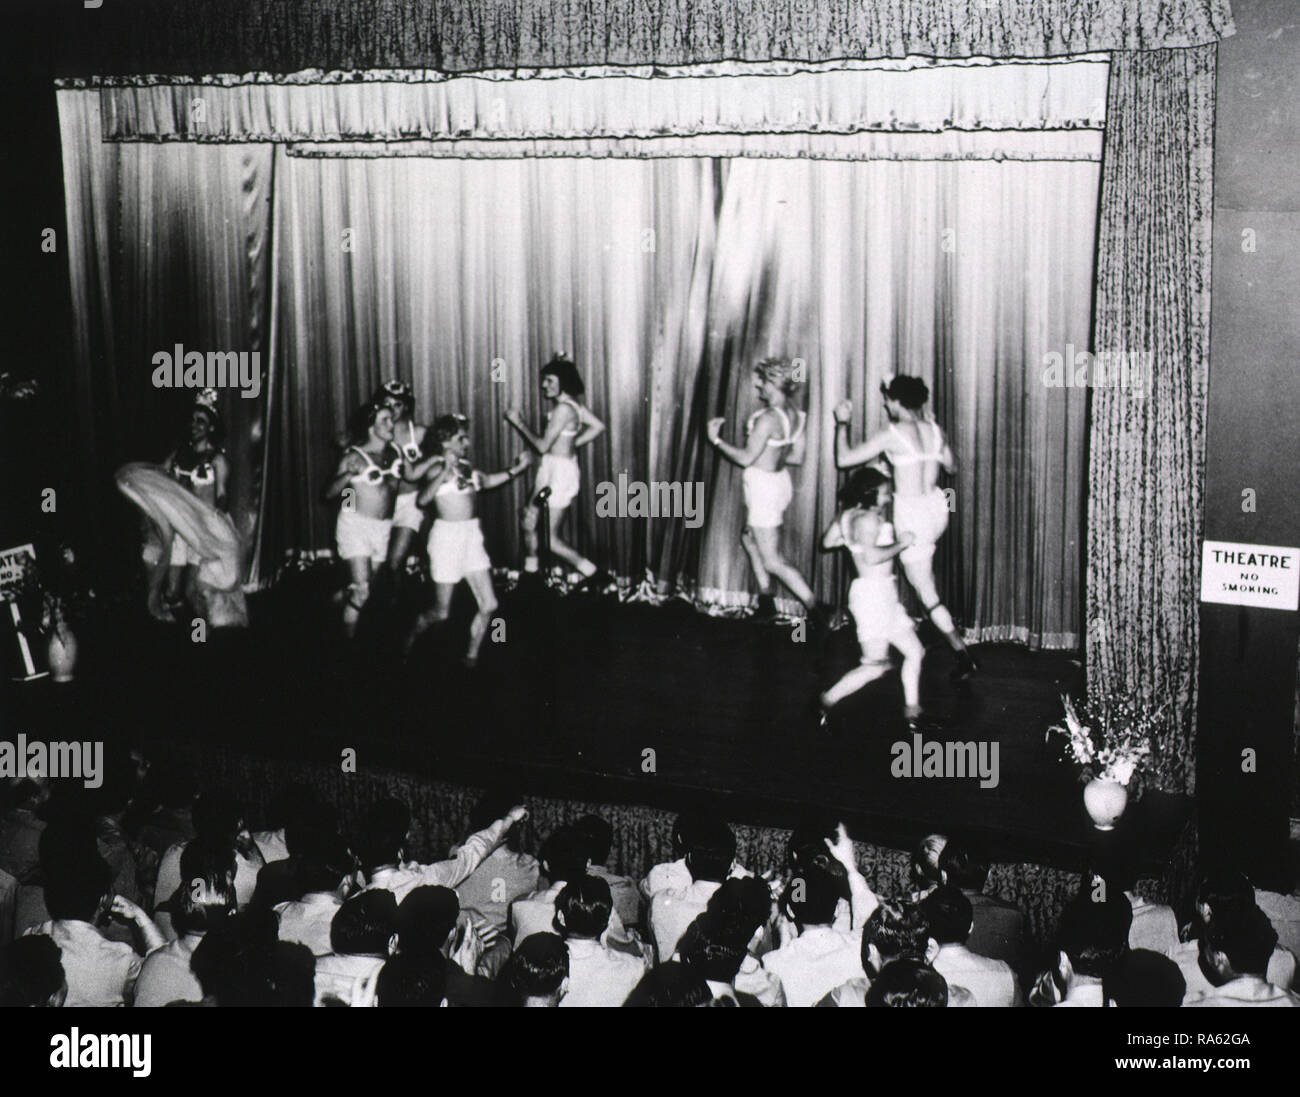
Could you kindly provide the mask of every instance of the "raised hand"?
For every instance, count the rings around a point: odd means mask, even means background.
[[[706,429],[706,436],[711,443],[717,444],[720,439],[721,430],[726,421],[724,417],[717,417],[709,419]]]
[[[832,857],[848,869],[856,871],[856,859],[852,841],[847,834],[845,825],[841,822],[837,825],[836,836],[834,843],[829,839],[823,839]]]
[[[833,410],[833,416],[836,422],[846,424],[850,422],[852,414],[852,403],[847,399],[836,404]]]

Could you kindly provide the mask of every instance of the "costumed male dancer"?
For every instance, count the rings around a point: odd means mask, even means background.
[[[801,466],[806,452],[806,414],[791,405],[801,383],[795,379],[791,363],[785,358],[767,358],[758,363],[754,372],[755,391],[762,406],[749,417],[746,426],[746,441],[743,447],[733,445],[720,438],[725,418],[712,418],[707,425],[707,439],[730,461],[743,469],[742,481],[747,515],[741,539],[760,589],[753,620],[771,623],[777,615],[773,594],[773,578],[779,579],[806,607],[811,617],[820,623],[826,615],[800,572],[781,555],[779,539],[785,511],[794,495],[788,466]]]
[[[828,550],[844,547],[851,555],[858,575],[849,588],[849,609],[854,621],[862,651],[862,662],[820,696],[822,723],[832,707],[890,670],[889,647],[895,648],[903,657],[901,676],[905,702],[904,715],[910,724],[920,717],[919,682],[924,652],[912,622],[898,598],[893,560],[913,545],[912,533],[896,534],[886,518],[891,496],[889,477],[879,469],[867,468],[854,472],[839,492],[841,511],[823,534],[822,545]]]
[[[477,602],[477,612],[470,625],[468,647],[462,663],[470,669],[476,666],[487,628],[498,605],[491,580],[491,561],[486,552],[482,530],[476,513],[478,492],[501,486],[523,472],[532,461],[525,451],[508,470],[492,473],[479,472],[467,461],[470,445],[467,418],[459,415],[444,415],[435,420],[432,430],[438,452],[415,468],[423,480],[417,499],[419,506],[435,505],[436,515],[427,544],[435,591],[435,606],[419,615],[404,645],[407,655],[422,632],[447,620],[456,584],[466,580]]]
[[[928,615],[956,655],[957,664],[952,677],[962,680],[978,669],[945,606],[941,603],[932,571],[936,543],[947,528],[949,517],[947,499],[936,483],[941,469],[950,475],[956,472],[954,457],[941,429],[924,410],[930,394],[924,382],[912,376],[898,376],[881,383],[890,426],[856,447],[849,444],[848,430],[853,406],[846,400],[834,408],[836,467],[847,470],[885,457],[893,471],[893,524],[900,538],[911,533],[912,542],[900,557],[908,581]]]
[[[325,500],[341,499],[335,532],[338,553],[348,566],[351,580],[343,613],[344,626],[349,638],[355,635],[358,620],[371,595],[371,581],[375,571],[385,563],[389,549],[395,495],[402,475],[402,457],[393,444],[394,434],[393,414],[385,404],[372,402],[362,406],[353,417],[351,443],[341,458],[334,477],[325,492]]]
[[[556,354],[541,370],[540,377],[543,396],[551,405],[544,434],[534,434],[523,421],[518,408],[506,412],[505,419],[541,457],[531,496],[523,511],[522,522],[526,552],[524,571],[528,576],[539,572],[538,525],[541,498],[548,502],[550,551],[585,576],[574,592],[600,593],[613,582],[613,578],[560,538],[559,528],[580,487],[581,477],[575,452],[605,431],[604,423],[579,401],[585,393],[585,386],[573,363],[564,354]],[[549,494],[540,498],[539,494],[547,489]]]
[[[374,395],[372,402],[385,404],[392,413],[394,425],[394,443],[402,454],[404,475],[397,485],[387,561],[394,583],[399,583],[405,571],[405,563],[416,535],[422,527],[424,515],[417,504],[418,480],[411,474],[414,467],[425,458],[422,448],[428,428],[414,421],[414,399],[410,386],[399,380],[389,380]]]

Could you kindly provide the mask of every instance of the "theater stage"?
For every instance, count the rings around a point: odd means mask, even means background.
[[[827,732],[819,729],[812,703],[818,691],[857,660],[856,642],[850,628],[796,642],[792,628],[698,615],[686,603],[620,604],[613,598],[500,595],[504,635],[487,641],[479,669],[467,672],[459,663],[470,606],[462,591],[446,634],[418,645],[407,665],[384,643],[349,645],[340,636],[327,568],[302,573],[251,599],[252,628],[191,642],[187,628],[161,626],[126,608],[86,636],[77,683],[5,683],[5,737],[95,738],[116,733],[144,741],[193,737],[267,757],[337,764],[345,747],[357,750],[357,764],[476,785],[506,786],[531,795],[638,804],[670,810],[708,804],[736,822],[782,827],[822,813],[844,818],[857,838],[903,849],[929,830],[965,832],[983,843],[992,858],[1077,870],[1104,844],[1124,844],[1151,874],[1160,876],[1190,814],[1184,799],[1148,793],[1110,836],[1095,832],[1083,812],[1080,785],[1044,729],[1060,717],[1060,695],[1081,685],[1081,667],[1071,655],[996,643],[975,648],[982,670],[966,685],[948,681],[953,659],[932,629],[921,631],[929,647],[922,681],[923,739],[997,744],[997,785],[974,777],[895,777],[893,744],[915,742],[903,722],[897,674],[889,675],[839,707]]]

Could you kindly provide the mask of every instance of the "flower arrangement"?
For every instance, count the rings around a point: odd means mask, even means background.
[[[1159,744],[1166,714],[1164,705],[1153,707],[1125,698],[1081,701],[1078,708],[1067,695],[1062,697],[1065,713],[1064,724],[1049,727],[1047,734],[1056,733],[1064,738],[1066,752],[1081,768],[1081,780],[1086,782],[1096,778],[1127,787],[1134,777],[1154,761],[1153,743]]]
[[[59,549],[55,561],[42,570],[35,567],[26,570],[18,591],[19,607],[24,619],[46,636],[55,635],[66,642],[69,629],[85,624],[95,599],[95,593],[81,578],[73,549],[63,544]]]

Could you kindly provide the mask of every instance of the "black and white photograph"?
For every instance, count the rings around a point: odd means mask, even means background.
[[[1019,1083],[1067,1060],[1086,1078],[1294,1070],[1294,1030],[1253,1008],[1300,1007],[1300,305],[1300,2],[1273,0],[12,0],[5,7],[4,349],[0,359],[0,999],[7,1075],[22,1083],[80,1069],[190,1082],[268,1006],[277,1047],[310,1060],[295,1081],[344,1084],[325,1050],[340,1041],[353,1058],[474,1047],[496,1071],[481,1014],[323,1015],[307,1009],[486,1008],[502,1040],[597,1042],[622,1072],[645,1062],[646,1040],[708,1030],[597,1013],[528,1024],[518,1008],[967,1008],[954,1019],[881,1014],[854,1039],[874,1068],[966,1072],[976,1061]],[[712,1019],[727,1046],[760,1063],[808,1027]]]

